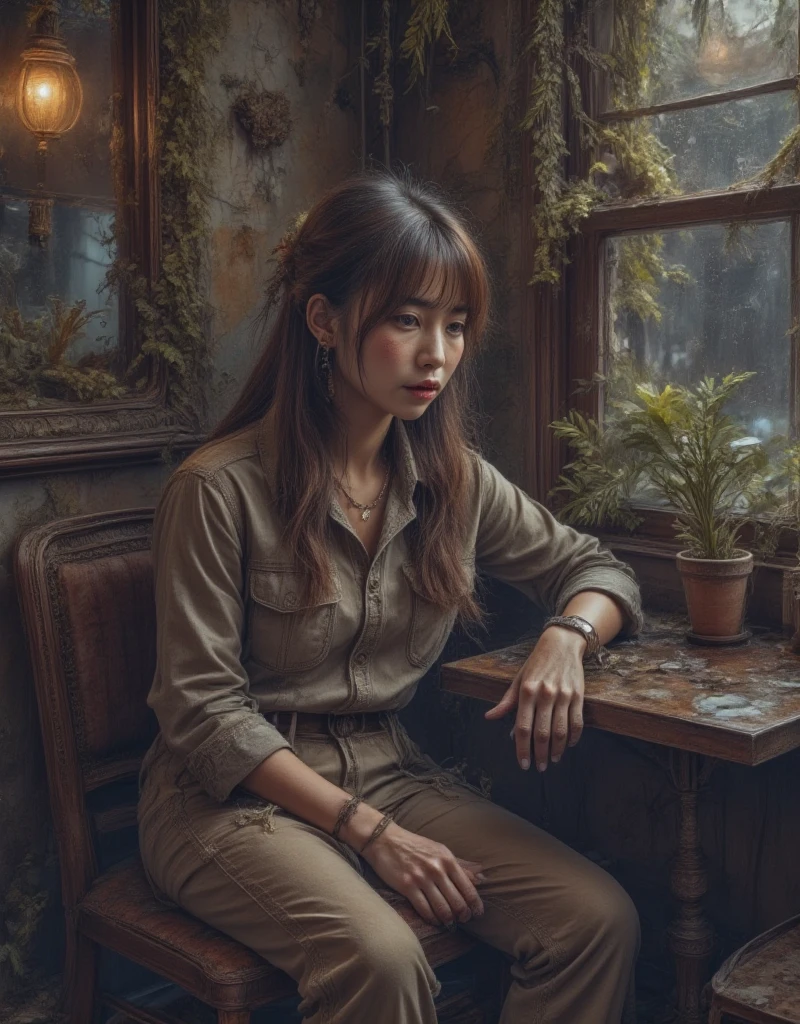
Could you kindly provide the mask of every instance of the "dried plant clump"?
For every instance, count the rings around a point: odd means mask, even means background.
[[[266,151],[281,145],[285,142],[289,135],[293,124],[289,102],[284,92],[260,89],[253,83],[247,83],[233,101],[233,109],[240,124],[247,134],[254,149],[258,151]]]

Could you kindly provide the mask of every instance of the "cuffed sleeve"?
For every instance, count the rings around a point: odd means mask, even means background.
[[[148,703],[154,710],[167,746],[185,757],[186,767],[210,795],[221,802],[261,761],[290,742],[259,713],[257,701],[249,693],[249,680],[241,661],[244,610],[242,545],[232,505],[217,482],[193,470],[178,470],[167,484],[156,512],[153,541],[157,627],[157,665]]]
[[[477,461],[480,474],[480,519],[476,541],[476,563],[488,574],[512,585],[531,599],[546,613],[560,614],[575,594],[588,589],[604,592],[617,601],[626,615],[622,634],[633,635],[641,630],[642,620],[640,592],[633,571],[600,544],[596,538],[561,523],[544,507],[507,479],[490,463],[478,456]]]

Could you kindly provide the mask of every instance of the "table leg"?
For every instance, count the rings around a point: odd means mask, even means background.
[[[668,930],[670,946],[675,958],[677,982],[678,1020],[681,1024],[701,1024],[705,1019],[701,1009],[701,991],[708,978],[708,966],[714,943],[713,929],[703,911],[702,901],[707,889],[707,873],[701,848],[698,824],[698,792],[717,762],[686,751],[670,750],[670,775],[679,797],[679,829],[677,854],[671,872],[671,891],[677,902],[677,913]]]

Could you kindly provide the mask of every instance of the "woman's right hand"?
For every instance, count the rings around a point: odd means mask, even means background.
[[[431,925],[465,923],[474,915],[480,916],[485,908],[475,886],[486,879],[481,875],[482,865],[458,858],[444,845],[407,830],[393,822],[373,841],[367,846],[362,855],[384,882],[407,898],[420,916]]]

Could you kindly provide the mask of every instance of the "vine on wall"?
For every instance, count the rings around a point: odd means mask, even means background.
[[[206,90],[206,68],[211,57],[218,51],[228,29],[228,0],[162,0],[160,7],[160,95],[158,118],[161,199],[162,253],[160,276],[149,297],[139,280],[136,306],[143,325],[142,350],[134,364],[149,356],[165,362],[169,372],[169,397],[171,404],[193,419],[205,404],[201,381],[209,373],[207,326],[210,313],[204,290],[209,231],[209,175],[215,147],[214,123]]]

